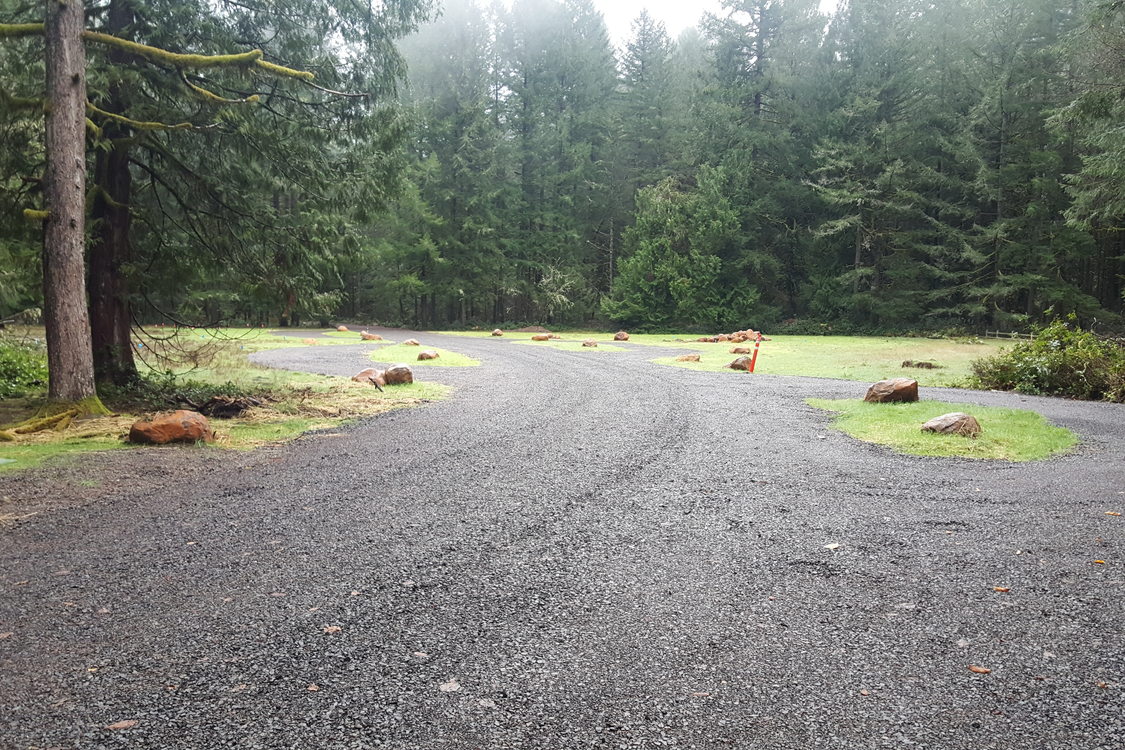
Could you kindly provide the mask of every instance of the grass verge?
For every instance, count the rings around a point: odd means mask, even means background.
[[[755,373],[829,378],[872,382],[891,377],[912,377],[924,386],[967,387],[972,374],[971,364],[974,359],[995,355],[1001,348],[1000,342],[987,342],[976,339],[961,340],[893,337],[812,336],[777,336],[762,343]],[[658,364],[703,371],[733,373],[724,367],[737,356],[728,351],[735,344],[698,342],[696,334],[678,333],[651,334],[631,333],[629,343],[646,346],[663,347],[702,354],[700,363],[676,362],[673,355],[652,360]],[[592,339],[611,342],[613,333],[586,331],[567,331],[560,334],[568,340]],[[485,338],[490,336],[490,331],[441,331],[445,335]],[[937,369],[903,368],[902,363],[907,360],[933,362]],[[529,341],[532,333],[506,332],[502,340]],[[736,345],[752,348],[753,342]]]
[[[1077,444],[1077,437],[1069,430],[1053,425],[1033,411],[988,407],[968,404],[927,401],[903,404],[873,404],[851,399],[836,400],[806,399],[808,405],[837,413],[832,422],[835,428],[859,440],[887,446],[899,454],[923,456],[1002,460],[1017,462],[1039,460],[1067,452]],[[928,420],[946,413],[959,411],[970,413],[982,424],[982,434],[976,438],[921,432],[921,425]]]
[[[924,386],[965,386],[971,374],[971,362],[975,359],[996,354],[1000,344],[966,341],[905,338],[779,336],[762,343],[756,367],[756,374],[791,375],[874,382],[885,378],[909,376]],[[737,356],[729,352],[731,343],[671,342],[662,345],[688,349],[701,353],[701,362],[675,362],[674,357],[656,358],[655,363],[696,370],[733,373],[724,367]],[[908,360],[933,362],[938,369],[903,368],[902,363]],[[643,336],[637,343],[652,344]],[[753,348],[753,343],[736,345]]]
[[[412,367],[436,366],[441,367],[468,367],[480,365],[480,361],[459,353],[444,349],[428,346],[423,341],[421,346],[408,346],[400,344],[377,349],[371,352],[369,356],[373,361],[381,363],[405,363]],[[417,361],[419,351],[431,351],[439,353],[439,357],[433,360]]]
[[[423,382],[386,388],[383,394],[369,385],[354,383],[348,379],[273,369],[251,363],[246,356],[254,351],[300,345],[300,340],[251,329],[224,329],[210,336],[188,328],[165,336],[150,337],[141,349],[147,358],[138,364],[146,379],[139,386],[102,395],[115,414],[76,421],[64,432],[46,431],[20,436],[16,442],[0,442],[0,472],[28,468],[57,456],[133,447],[123,440],[133,422],[153,412],[189,407],[182,404],[183,397],[201,403],[211,395],[252,396],[263,402],[234,420],[211,419],[219,448],[250,449],[265,444],[283,442],[310,430],[337,427],[353,420],[446,397],[449,387]],[[16,424],[35,414],[45,401],[42,393],[27,398],[0,400],[0,427]],[[337,343],[359,343],[350,340]]]

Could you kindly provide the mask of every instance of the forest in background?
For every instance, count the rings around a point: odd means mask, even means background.
[[[301,2],[250,4],[111,1],[133,9],[119,32],[177,51],[235,52],[260,46],[336,91],[372,91],[364,106],[346,95],[315,100],[219,71],[170,83],[119,58],[89,75],[101,105],[140,121],[185,119],[196,128],[121,134],[129,142],[127,252],[109,260],[133,322],[319,324],[338,317],[428,327],[516,322],[578,325],[602,322],[652,330],[677,328],[878,331],[1019,328],[1065,313],[1102,327],[1120,327],[1125,266],[1125,3],[1120,0],[849,0],[827,19],[812,0],[741,0],[674,40],[648,16],[638,18],[625,48],[614,50],[601,17],[589,0],[514,0],[511,7],[450,0],[436,20],[399,42],[405,69],[391,44],[425,13],[425,3],[412,3],[409,18],[383,18],[384,37],[373,37],[370,24],[345,30]],[[34,200],[41,120],[15,105],[43,80],[31,39],[0,46],[0,317],[38,304],[38,231],[19,215]],[[98,140],[90,151],[94,248],[120,206],[102,186],[117,146]],[[252,107],[182,97],[203,82],[234,100],[260,96]],[[8,22],[38,6],[0,0]]]

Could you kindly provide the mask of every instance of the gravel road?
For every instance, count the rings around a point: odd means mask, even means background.
[[[818,379],[704,373],[649,364],[661,352],[630,344],[624,352],[568,352],[499,340],[413,336],[482,359],[480,368],[417,368],[417,375],[457,387],[451,399],[377,417],[348,429],[170,475],[153,491],[116,487],[95,503],[37,515],[0,534],[0,748],[452,748],[624,748],[1121,750],[1125,745],[1125,518],[1105,514],[1125,510],[1125,406],[926,388],[922,398],[1031,408],[1081,434],[1082,447],[1068,457],[1025,465],[901,457],[828,430],[828,416],[803,404],[804,397],[861,397],[864,384]],[[272,366],[349,376],[366,364],[364,346],[281,349],[254,356]]]

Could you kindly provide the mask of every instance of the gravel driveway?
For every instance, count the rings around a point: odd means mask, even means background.
[[[0,535],[0,748],[683,748],[1119,750],[1125,746],[1125,518],[1105,514],[1125,510],[1125,406],[926,388],[922,398],[1030,408],[1079,433],[1084,443],[1072,456],[1030,464],[901,457],[828,430],[828,415],[804,405],[803,398],[861,396],[864,384],[818,379],[704,373],[649,364],[661,351],[634,345],[619,353],[569,352],[496,340],[415,336],[482,359],[480,368],[417,368],[418,376],[457,386],[450,400],[374,418],[353,428],[193,469],[162,481],[157,492],[118,487],[94,504],[36,515]],[[366,365],[364,347],[337,346],[266,351],[256,359],[280,367],[349,376]]]

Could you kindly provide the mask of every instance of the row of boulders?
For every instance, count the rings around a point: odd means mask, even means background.
[[[548,341],[554,339],[560,341],[561,337],[545,329],[536,327],[534,334],[531,338],[532,341]],[[619,330],[613,337],[613,341],[628,341],[630,337],[629,333],[623,330]],[[587,339],[582,342],[583,347],[589,347],[593,348],[597,347],[597,342],[592,339]],[[491,336],[496,337],[500,337],[504,336],[504,331],[498,328],[491,331]],[[520,329],[521,332],[529,332],[528,329]]]
[[[919,397],[917,380],[907,378],[894,378],[877,382],[870,386],[863,400],[869,403],[904,403],[917,402]],[[954,412],[938,416],[924,423],[921,427],[921,431],[945,434],[954,434],[969,437],[977,437],[982,431],[980,423],[974,416],[960,412]]]
[[[750,329],[746,329],[726,334],[722,334],[697,338],[695,341],[705,343],[721,343],[725,342],[736,343],[740,343],[759,340],[768,341],[770,337],[764,336],[761,332]]]

